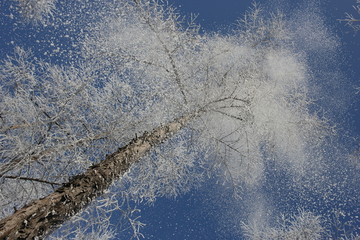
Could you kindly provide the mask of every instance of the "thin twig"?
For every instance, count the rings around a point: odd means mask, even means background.
[[[2,176],[2,178],[11,179],[15,179],[29,181],[33,181],[37,182],[44,183],[52,185],[61,185],[61,183],[58,183],[44,180],[35,178],[27,177],[13,176],[9,176],[5,175],[7,176]]]

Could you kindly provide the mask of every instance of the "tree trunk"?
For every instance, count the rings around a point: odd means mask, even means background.
[[[88,169],[85,173],[74,176],[70,181],[52,193],[45,197],[32,202],[16,212],[12,215],[5,218],[0,221],[0,240],[21,239],[40,239],[49,234],[53,230],[86,207],[92,200],[103,193],[111,184],[125,173],[133,163],[139,161],[152,147],[157,145],[182,128],[186,123],[197,115],[196,113],[181,117],[166,125],[156,128],[150,133],[144,133],[141,137],[134,139],[128,144],[112,154],[107,156],[104,160]]]

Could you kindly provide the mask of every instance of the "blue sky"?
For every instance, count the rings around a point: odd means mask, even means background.
[[[211,179],[202,186],[174,199],[168,199],[162,198],[156,201],[153,206],[143,206],[141,213],[141,219],[146,225],[142,231],[146,239],[163,240],[182,240],[243,239],[238,224],[246,210],[243,205],[233,205],[229,191],[215,184],[215,180]],[[354,86],[360,86],[360,69],[359,65],[360,55],[360,32],[356,35],[346,26],[337,20],[344,17],[345,12],[352,12],[352,5],[356,2],[351,0],[326,0],[319,4],[316,10],[321,16],[329,30],[337,39],[340,45],[336,59],[337,71],[342,76],[337,84],[324,82],[321,84],[327,89],[328,93],[322,100],[338,103],[326,109],[331,119],[337,123],[340,135],[344,135],[343,143],[353,152],[358,146],[358,141],[348,139],[359,138],[360,134],[360,114],[359,110],[360,102]],[[171,0],[170,3],[178,7],[180,13],[185,15],[198,14],[197,21],[202,27],[202,31],[216,31],[224,33],[232,29],[235,23],[251,5],[252,1],[244,0]],[[14,43],[32,47],[35,38],[47,39],[47,33],[33,33],[25,27],[20,25],[13,29],[14,25],[8,22],[15,21],[1,15],[0,30],[0,58],[4,58],[5,54],[11,54]],[[310,5],[310,1],[276,0],[262,0],[258,2],[266,9],[275,10],[279,8],[288,16],[292,14],[295,9],[301,9],[305,6]],[[350,212],[352,217],[356,215],[355,211],[360,207],[359,199],[355,197],[345,208]],[[294,206],[284,206],[284,209],[294,208],[303,204],[294,200],[287,203]],[[321,211],[331,206],[320,207],[321,203],[314,203],[310,208]],[[359,187],[352,187],[347,194],[356,196],[360,191]],[[1,9],[8,7],[7,3],[0,3]],[[316,201],[316,196],[309,196],[309,201]],[[288,192],[295,199],[297,194]],[[219,200],[218,195],[223,196],[224,201]],[[44,49],[35,49],[34,51],[42,52]],[[66,40],[59,40],[66,46]],[[360,181],[351,180],[352,184]],[[341,192],[334,192],[335,196]]]

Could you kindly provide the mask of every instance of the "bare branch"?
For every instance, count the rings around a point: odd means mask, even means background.
[[[62,184],[60,183],[58,183],[49,181],[36,178],[27,177],[15,176],[11,176],[5,175],[3,176],[2,177],[2,178],[9,179],[21,180],[28,181],[32,181],[42,183],[53,185],[58,185],[58,186]]]

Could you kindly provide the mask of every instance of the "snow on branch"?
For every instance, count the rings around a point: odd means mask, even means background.
[[[320,216],[315,215],[309,211],[299,210],[298,214],[289,216],[282,215],[276,222],[275,226],[271,227],[258,226],[255,222],[250,225],[243,223],[242,227],[244,231],[247,238],[251,240],[271,240],[276,239],[287,240],[291,240],[295,239],[300,240],[320,240],[324,236],[325,232]]]
[[[52,16],[55,9],[55,6],[56,0],[16,0],[18,3],[18,10],[21,15],[22,15],[26,22],[37,24],[41,23],[40,24],[45,22],[47,18]]]
[[[353,8],[355,11],[356,16],[353,15],[353,13],[345,13],[345,18],[343,19],[339,19],[339,21],[344,21],[346,24],[347,25],[353,29],[356,34],[360,29],[360,1],[358,0],[357,0],[355,5],[353,5]]]

